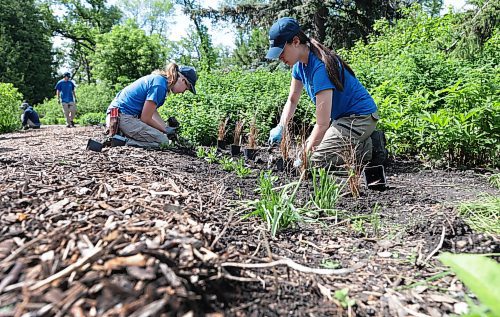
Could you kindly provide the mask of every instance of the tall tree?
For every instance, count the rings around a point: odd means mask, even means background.
[[[52,44],[50,40],[51,31],[45,27],[42,7],[33,0],[17,1],[0,0],[0,82],[8,82],[14,84],[26,98],[33,103],[37,103],[41,101],[52,93],[52,80],[54,71],[52,58],[53,54],[51,50]]]
[[[189,16],[190,19],[193,23],[197,34],[199,39],[199,44],[200,64],[202,69],[209,71],[214,68],[217,60],[217,54],[213,46],[212,42],[211,37],[208,33],[208,28],[203,24],[202,17],[198,14],[201,10],[201,6],[199,1],[193,0],[176,0],[176,3],[182,6],[182,9],[185,14]]]
[[[90,56],[95,51],[96,37],[99,34],[103,34],[109,32],[114,25],[118,24],[121,17],[121,12],[117,6],[107,4],[107,0],[48,0],[53,10],[53,17],[51,26],[55,34],[67,39],[71,40],[71,58],[73,62],[72,67],[75,73],[81,72],[85,76],[85,80],[89,82],[93,82],[90,64]],[[55,14],[56,10],[60,14]]]
[[[169,0],[122,0],[117,4],[123,13],[123,18],[133,20],[140,28],[145,30],[148,35],[155,34],[159,34],[165,36],[168,29],[171,16],[173,12],[173,3]]]

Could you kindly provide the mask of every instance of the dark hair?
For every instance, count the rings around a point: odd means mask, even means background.
[[[338,91],[343,91],[344,87],[339,64],[342,65],[342,68],[346,69],[354,76],[355,76],[354,72],[351,68],[335,51],[328,48],[316,40],[308,37],[301,29],[294,37],[297,36],[301,44],[308,44],[311,50],[325,65],[327,70],[328,76],[335,86]],[[292,44],[293,38],[287,42]]]

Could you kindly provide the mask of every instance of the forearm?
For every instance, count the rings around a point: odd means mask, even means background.
[[[283,110],[280,120],[280,125],[285,126],[283,127],[287,126],[293,116],[295,111],[296,111],[297,105],[297,103],[292,101],[291,99],[288,99]]]

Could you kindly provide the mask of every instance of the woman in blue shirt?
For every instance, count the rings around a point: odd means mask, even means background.
[[[163,70],[158,70],[149,75],[140,78],[126,87],[118,93],[108,108],[107,113],[107,126],[110,127],[110,114],[112,108],[119,108],[119,129],[123,135],[128,138],[127,145],[140,147],[157,148],[161,145],[169,143],[168,136],[175,134],[175,127],[169,127],[167,123],[163,120],[158,112],[158,108],[164,104],[166,97],[169,92],[174,93],[183,93],[188,90],[195,94],[195,86],[197,79],[197,75],[194,67],[184,66],[179,67],[176,63],[171,63]]]
[[[333,165],[342,165],[351,147],[355,147],[358,160],[369,161],[372,157],[372,141],[370,137],[375,130],[378,118],[377,108],[373,99],[356,77],[350,66],[334,52],[317,41],[306,36],[295,19],[286,17],[275,22],[269,31],[270,47],[266,59],[279,59],[286,64],[292,67],[292,77],[288,99],[283,110],[279,124],[270,131],[269,143],[275,143],[280,141],[285,127],[291,119],[296,109],[303,87],[316,107],[316,123],[305,145],[306,154],[310,156],[311,163],[316,166]],[[301,164],[299,159],[294,165]]]

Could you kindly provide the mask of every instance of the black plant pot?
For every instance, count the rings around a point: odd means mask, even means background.
[[[127,140],[126,138],[120,135],[114,135],[111,139],[111,146],[115,147],[118,146],[124,146],[126,144]]]
[[[386,188],[386,178],[384,169],[383,165],[378,165],[376,166],[372,166],[368,167],[368,166],[364,168],[364,177],[368,188],[371,189],[382,190]]]
[[[255,160],[256,155],[257,153],[257,149],[244,148],[244,154],[247,159],[251,160]]]
[[[226,141],[224,140],[217,140],[217,147],[222,150],[226,150]]]
[[[103,144],[94,140],[90,139],[89,138],[86,149],[89,150],[97,152],[101,152],[103,147]]]
[[[231,147],[231,154],[232,156],[236,156],[240,155],[241,151],[241,146],[239,145],[232,144]]]

